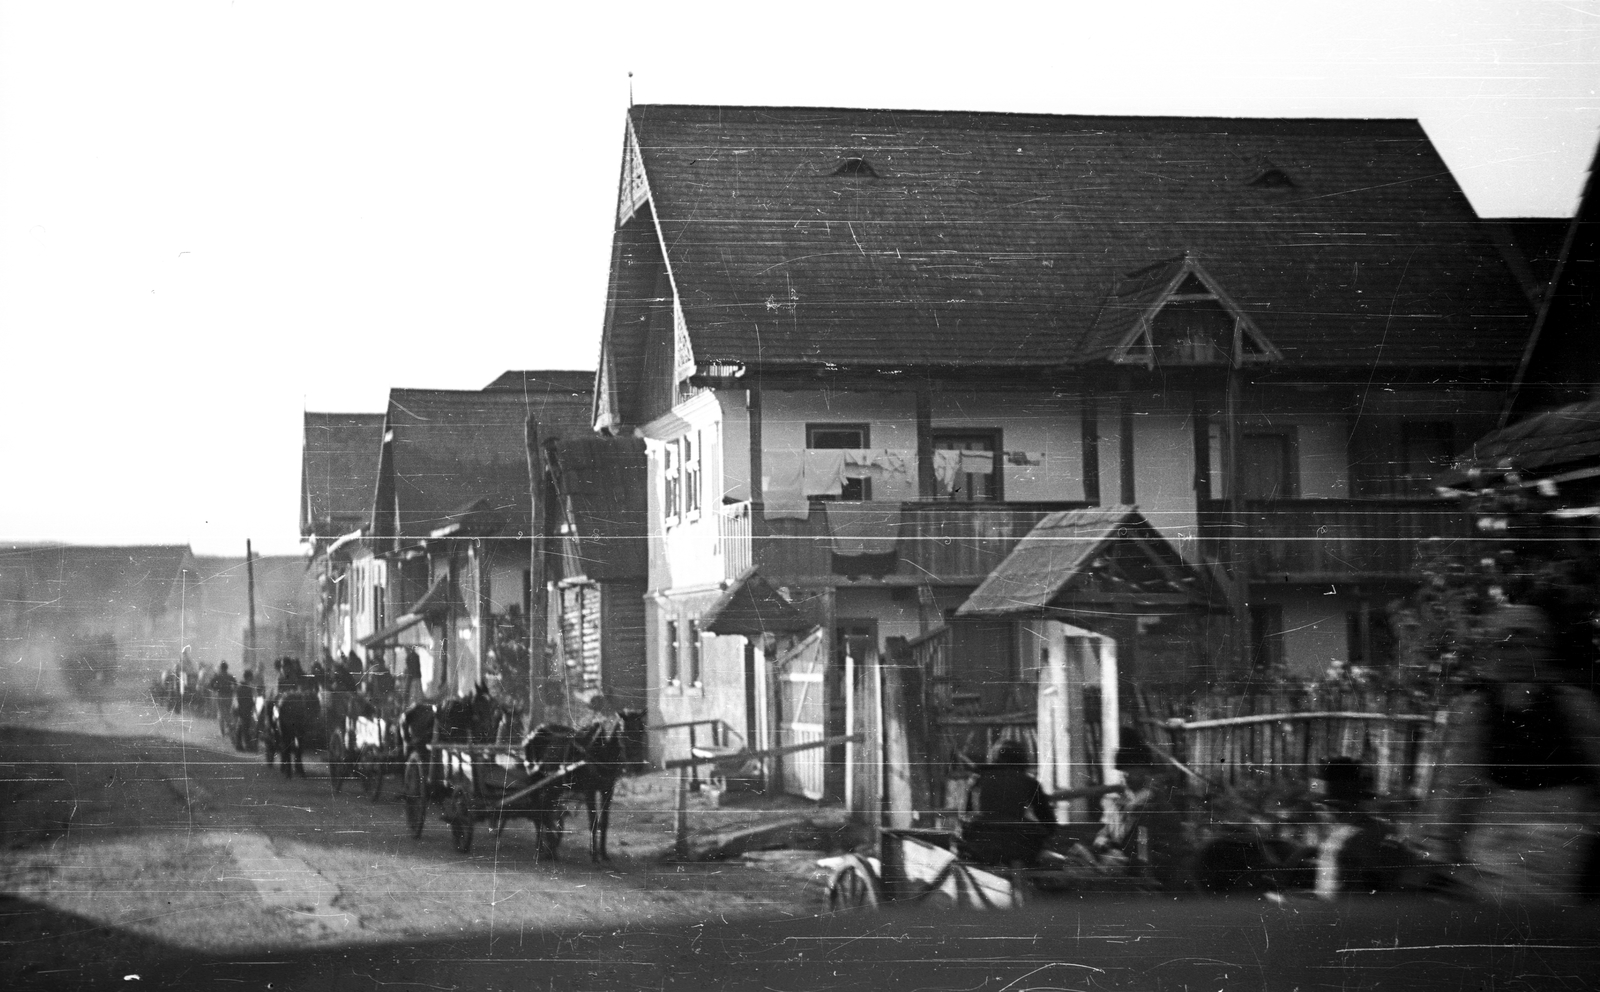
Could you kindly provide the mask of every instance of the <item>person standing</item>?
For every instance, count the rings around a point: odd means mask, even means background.
[[[414,702],[414,693],[420,698],[422,681],[421,658],[415,647],[407,647],[404,662],[404,676],[402,705],[408,707]]]

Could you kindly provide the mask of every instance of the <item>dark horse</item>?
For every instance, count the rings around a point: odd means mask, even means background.
[[[644,711],[621,711],[613,718],[592,722],[577,730],[559,725],[542,725],[525,741],[525,753],[530,769],[536,765],[546,768],[546,773],[563,763],[582,762],[571,774],[567,789],[583,795],[588,815],[591,861],[610,861],[607,846],[610,809],[617,780],[628,772],[637,770],[644,763]]]
[[[321,715],[316,696],[304,691],[295,690],[281,694],[269,704],[267,713],[266,760],[269,767],[273,764],[275,751],[282,756],[282,769],[286,778],[297,772],[303,778],[305,774],[303,763],[303,751],[307,741]]]
[[[564,832],[566,801],[574,786],[574,775],[563,772],[567,766],[586,759],[578,741],[578,735],[572,728],[557,724],[540,724],[523,742],[524,758],[528,775],[534,782],[547,781],[545,785],[530,796],[531,818],[537,829],[536,850],[539,858],[555,860]]]
[[[486,683],[479,683],[470,696],[454,697],[433,708],[433,728],[438,742],[457,743],[507,743],[515,740],[518,735],[519,714],[491,696]],[[420,704],[407,711],[406,720],[412,720],[412,713],[418,714],[415,720],[420,724],[423,720]]]
[[[617,780],[625,774],[639,770],[644,763],[645,712],[625,709],[618,714],[618,718],[590,723],[577,732],[578,745],[585,763],[575,773],[573,786],[584,798],[588,814],[592,861],[610,861],[607,846],[610,809]]]

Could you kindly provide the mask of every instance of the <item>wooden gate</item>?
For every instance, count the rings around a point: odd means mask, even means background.
[[[780,698],[780,747],[823,741],[826,732],[827,702],[825,679],[828,657],[828,642],[823,629],[818,628],[782,655],[776,664]],[[818,801],[824,799],[825,787],[826,748],[814,748],[782,756],[782,781],[786,792]]]

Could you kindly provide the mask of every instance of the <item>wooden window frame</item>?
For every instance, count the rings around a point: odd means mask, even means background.
[[[684,667],[684,685],[689,688],[701,689],[703,678],[702,665],[703,633],[698,620],[689,620],[687,632],[687,663]]]
[[[674,618],[665,621],[665,645],[663,679],[665,687],[681,688],[682,684],[679,649],[680,645],[680,621]]]
[[[935,427],[931,433],[934,449],[939,451],[941,439],[964,439],[969,440],[981,438],[989,442],[993,460],[990,494],[980,499],[961,499],[951,495],[939,496],[940,499],[955,503],[964,502],[980,503],[1003,502],[1005,498],[1004,489],[1004,450],[1003,439],[1004,433],[1002,428],[952,428]]]
[[[870,424],[857,422],[808,422],[805,427],[806,446],[807,450],[832,450],[813,443],[818,432],[839,431],[854,431],[858,433],[861,443],[853,447],[860,449],[871,448]],[[845,501],[850,500],[849,492],[853,484],[859,484],[856,499],[860,501],[870,501],[872,497],[871,480],[866,478],[846,480],[844,493],[838,496],[811,496],[810,500],[823,501]]]

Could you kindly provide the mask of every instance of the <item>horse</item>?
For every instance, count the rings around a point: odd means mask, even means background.
[[[564,766],[585,759],[574,728],[558,724],[541,724],[524,739],[523,750],[527,773],[534,781],[558,775]],[[568,774],[554,779],[529,797],[533,805],[530,817],[537,829],[536,850],[538,858],[555,860],[564,830],[565,800],[574,787],[573,775]],[[502,819],[496,826],[497,830],[504,824]]]
[[[436,711],[437,740],[449,743],[500,743],[515,739],[520,717],[516,710],[496,700],[490,693],[486,683],[480,681],[470,696],[456,697],[439,704]]]
[[[281,754],[283,774],[287,778],[297,771],[304,778],[303,751],[320,717],[320,709],[315,696],[302,690],[293,690],[279,695],[268,708],[268,724],[266,758],[268,766],[272,767],[275,751]]]
[[[588,815],[591,862],[610,862],[607,846],[610,810],[617,779],[643,764],[645,712],[636,710],[620,711],[617,719],[595,721],[577,731],[576,738],[580,756],[585,763],[574,772],[572,788],[583,796]]]

